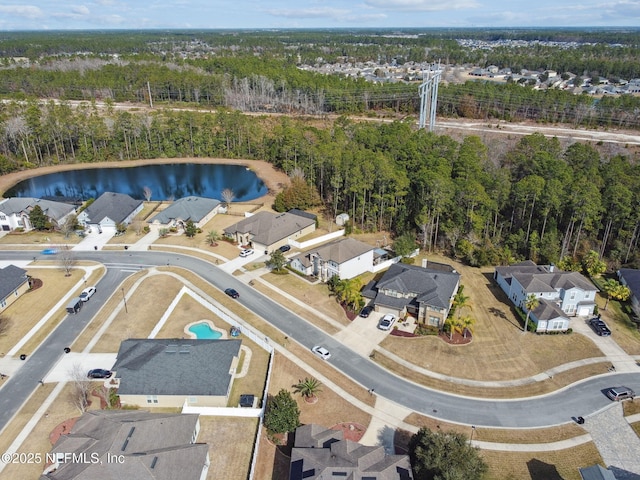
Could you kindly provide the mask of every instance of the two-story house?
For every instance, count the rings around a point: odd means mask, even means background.
[[[376,311],[384,313],[390,313],[400,317],[408,314],[416,318],[418,322],[438,328],[442,328],[447,317],[460,284],[460,275],[450,266],[431,262],[428,268],[400,263],[392,265],[378,281],[374,281],[367,285],[361,294],[366,298],[370,298]]]
[[[75,214],[76,210],[74,206],[66,203],[29,197],[13,197],[0,202],[0,228],[4,231],[12,231],[18,229],[28,231],[33,228],[30,221],[30,214],[35,206],[39,206],[53,227],[58,227],[63,225],[71,215]]]
[[[552,265],[546,266],[540,266],[531,261],[526,261],[514,265],[503,267],[495,267],[494,279],[515,305],[526,311],[525,303],[529,295],[535,295],[539,300],[539,306],[531,312],[531,319],[537,326],[537,331],[541,332],[550,331],[566,331],[569,327],[569,316],[588,316],[593,314],[596,305],[595,301],[597,289],[590,281],[578,272],[568,272],[559,270]]]
[[[352,238],[346,238],[330,242],[293,257],[290,264],[292,268],[306,275],[316,275],[323,281],[328,281],[331,277],[336,276],[342,280],[353,278],[365,272],[372,270],[374,259],[374,247]]]

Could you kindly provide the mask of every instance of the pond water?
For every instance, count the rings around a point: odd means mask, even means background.
[[[180,163],[176,164],[146,165],[127,168],[100,168],[73,170],[34,177],[20,182],[5,193],[4,197],[34,197],[38,198],[59,196],[85,200],[98,197],[106,191],[127,194],[136,199],[144,199],[144,187],[151,189],[151,200],[171,200],[193,195],[222,200],[221,192],[228,187],[235,193],[234,201],[249,201],[267,194],[267,188],[263,181],[252,171],[243,166],[237,165]]]

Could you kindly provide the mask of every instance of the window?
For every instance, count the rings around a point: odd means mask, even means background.
[[[564,321],[560,320],[556,320],[551,323],[550,329],[553,330],[558,330],[563,329],[564,325]]]
[[[194,396],[190,396],[189,398],[188,396],[188,403],[190,404],[194,404],[198,403],[198,398]]]
[[[148,395],[147,398],[147,404],[158,404],[158,399],[157,395]]]
[[[574,291],[572,291],[570,297],[571,300],[574,300],[576,296],[576,292]]]
[[[4,214],[0,214],[0,220],[4,221],[6,220],[6,216]]]
[[[429,316],[429,325],[434,326],[439,326],[440,321],[439,317],[431,316]]]
[[[6,308],[7,303],[6,305],[6,301],[7,300],[4,299],[0,300],[0,306],[4,308],[5,306]]]

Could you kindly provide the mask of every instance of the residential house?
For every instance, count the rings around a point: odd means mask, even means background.
[[[78,215],[78,222],[86,226],[94,226],[100,231],[105,228],[114,229],[120,224],[130,224],[135,216],[141,211],[144,205],[143,201],[134,199],[129,195],[111,192],[105,192],[90,205]]]
[[[54,228],[62,226],[76,211],[74,206],[66,203],[29,197],[13,197],[5,200],[0,203],[0,228],[4,231],[12,231],[18,229],[22,229],[27,232],[33,228],[29,218],[30,213],[36,205],[40,206],[44,214],[47,218]]]
[[[295,209],[288,212],[276,214],[264,211],[256,213],[225,229],[224,235],[242,245],[247,245],[262,253],[268,254],[282,246],[288,244],[289,240],[301,238],[315,231],[316,216],[299,210]]]
[[[30,289],[30,279],[27,273],[27,271],[14,265],[9,265],[0,269],[0,313],[2,312],[22,295]]]
[[[601,466],[596,464],[590,467],[583,468],[579,468],[579,472],[582,480],[616,480],[616,476],[614,472]]]
[[[181,407],[186,404],[192,406],[226,407],[238,364],[241,340],[235,339],[226,340],[166,339],[128,339],[121,343],[116,362],[112,369],[115,370],[115,379],[119,382],[118,393],[122,404],[146,407]]]
[[[388,269],[378,281],[371,281],[362,292],[363,297],[372,299],[375,311],[385,313],[391,313],[401,318],[408,314],[416,318],[418,322],[438,328],[442,328],[451,308],[452,304],[460,283],[460,276],[453,268],[448,265],[429,262],[429,268],[400,263],[394,264]]]
[[[188,221],[192,221],[196,227],[201,228],[218,213],[221,207],[221,202],[215,199],[193,196],[188,196],[175,201],[165,209],[150,219],[147,223],[162,225],[168,227],[184,227]]]
[[[146,411],[122,410],[93,410],[84,413],[73,425],[69,431],[58,439],[49,454],[49,458],[56,458],[54,462],[48,465],[39,480],[71,480],[75,479],[110,480],[117,478],[159,480],[171,479],[192,480],[206,480],[210,462],[207,443],[196,443],[200,428],[198,415],[188,414],[150,413]]]
[[[306,275],[317,275],[322,281],[326,281],[336,275],[341,279],[349,279],[372,270],[374,258],[374,247],[352,238],[345,238],[331,242],[295,256],[289,264],[292,268]]]
[[[569,316],[588,316],[593,314],[596,305],[595,300],[597,289],[591,282],[578,272],[567,272],[559,270],[552,265],[546,266],[536,264],[530,260],[513,265],[495,268],[494,279],[514,304],[526,312],[526,301],[530,294],[539,298],[539,306],[531,312],[530,318],[537,326],[537,332],[558,331],[566,331],[569,327]]]
[[[640,270],[636,269],[622,268],[617,272],[621,284],[626,285],[629,289],[631,293],[629,300],[636,316],[640,317]]]
[[[412,480],[413,476],[408,455],[388,455],[383,446],[365,446],[349,440],[344,440],[342,431],[330,430],[318,425],[310,424],[298,427],[295,432],[295,440],[291,455],[289,474],[289,480],[307,480],[336,479],[340,478],[349,479],[404,480]]]

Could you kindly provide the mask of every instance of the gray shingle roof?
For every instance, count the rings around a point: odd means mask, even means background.
[[[566,319],[566,315],[564,311],[553,302],[545,299],[540,299],[538,305],[532,312],[535,317],[539,320],[545,320],[547,321],[555,319],[560,318]]]
[[[314,250],[309,251],[308,254],[316,254],[325,261],[332,261],[338,264],[341,264],[359,256],[374,249],[372,246],[352,238],[344,238],[321,246]]]
[[[262,211],[244,219],[224,230],[225,234],[235,235],[236,232],[243,233],[251,233],[253,236],[252,241],[265,245],[271,245],[290,236],[303,229],[315,224],[315,220],[287,212],[278,214]]]
[[[56,222],[75,210],[75,207],[66,203],[29,197],[11,197],[0,204],[0,212],[4,213],[7,215],[19,214],[23,212],[27,214],[38,204],[46,216]]]
[[[296,429],[295,440],[295,445],[292,450],[290,467],[289,480],[336,478],[357,479],[370,477],[379,480],[411,480],[412,474],[408,455],[387,455],[382,446],[364,446],[358,443],[343,439],[342,432],[330,430],[316,425],[304,425]]]
[[[460,275],[455,272],[448,272],[440,270],[434,270],[417,266],[398,263],[391,266],[378,282],[376,286],[380,296],[382,290],[393,290],[404,293],[414,293],[417,301],[436,307],[449,309],[451,299],[459,283]],[[381,297],[381,301],[389,300],[388,296]],[[407,304],[408,299],[395,299],[404,301],[403,305]],[[378,303],[378,295],[375,302]]]
[[[168,224],[175,220],[179,220],[185,222],[190,220],[196,223],[205,217],[221,203],[218,200],[209,198],[193,196],[188,196],[175,201],[164,210],[156,215],[147,222],[151,223],[156,221],[162,224]]]
[[[129,339],[122,342],[113,369],[120,380],[119,393],[125,395],[161,395],[226,396],[232,377],[230,370],[234,357],[238,357],[242,340],[234,339],[222,340],[170,339]]]
[[[19,287],[28,281],[27,271],[14,265],[8,265],[0,270],[0,299],[4,299]]]
[[[111,192],[105,192],[88,207],[84,211],[89,219],[89,223],[96,224],[102,222],[106,217],[117,223],[121,223],[143,203],[142,200],[136,200],[129,196],[129,195]]]
[[[97,410],[84,413],[72,428],[69,434],[61,436],[50,453],[66,453],[85,454],[87,459],[98,458],[102,463],[82,462],[63,462],[56,471],[40,477],[40,479],[65,480],[112,480],[116,478],[126,478],[140,480],[168,480],[172,479],[199,480],[207,460],[208,448],[206,444],[191,443],[198,420],[198,415],[182,414],[154,414],[144,411],[110,410]],[[108,462],[107,455],[124,455],[124,461],[120,463]]]
[[[640,302],[640,270],[637,269],[621,268],[618,272],[619,277],[624,280],[634,297],[636,297]]]

